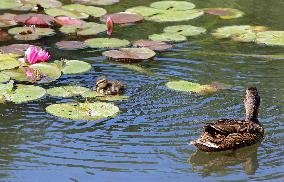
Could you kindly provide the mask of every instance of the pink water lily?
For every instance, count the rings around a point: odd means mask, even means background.
[[[25,53],[25,58],[24,60],[30,64],[33,64],[41,62],[46,62],[50,57],[49,53],[46,51],[40,48],[39,49],[33,46],[32,46],[28,48]]]
[[[106,22],[107,28],[107,35],[110,37],[112,35],[113,27],[113,22],[111,18],[112,17],[108,17]]]

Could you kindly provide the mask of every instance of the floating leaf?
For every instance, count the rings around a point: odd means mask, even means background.
[[[75,33],[78,35],[86,36],[87,35],[93,35],[106,31],[107,29],[106,25],[102,24],[94,23],[95,22],[91,22],[89,23],[83,23],[82,25],[78,25],[72,26],[71,25],[63,26],[60,28],[60,31],[66,34]]]
[[[152,7],[157,9],[168,10],[178,10],[176,11],[183,10],[189,10],[195,8],[195,5],[192,3],[184,1],[157,1],[159,2],[155,2],[150,5]]]
[[[20,66],[22,64],[16,59],[18,58],[13,57],[8,54],[0,54],[0,70],[3,70],[12,69]]]
[[[204,9],[206,13],[214,15],[218,15],[221,19],[230,19],[242,17],[244,14],[245,13],[237,9],[227,8],[206,8]]]
[[[80,4],[89,5],[100,5],[98,6],[103,5],[111,5],[116,3],[120,1],[118,0],[72,0],[72,2]]]
[[[83,61],[75,60],[64,60],[64,66],[62,70],[63,74],[76,74],[83,73],[88,71],[93,67],[88,63]]]
[[[149,59],[155,56],[156,53],[153,51],[147,48],[122,48],[118,50],[112,50],[103,52],[103,55],[109,58],[117,60],[126,61],[136,61]]]
[[[19,7],[23,5],[21,2],[22,1],[10,0],[1,0],[0,7],[0,9],[11,9]]]
[[[184,21],[194,19],[204,14],[205,13],[201,10],[193,9],[192,10],[180,11],[167,10],[162,12],[162,13],[148,17],[147,16],[146,20],[157,22],[171,22]]]
[[[45,13],[52,16],[56,17],[57,16],[66,16],[77,19],[85,19],[89,17],[89,15],[83,12],[74,11],[66,9],[60,8],[48,8],[50,9],[45,9]]]
[[[54,30],[49,28],[43,28],[21,27],[15,27],[8,30],[8,33],[14,35],[14,38],[20,40],[36,40],[45,36],[50,36],[55,34]]]
[[[10,76],[4,73],[1,73],[0,71],[0,83],[8,82],[10,80]]]
[[[0,83],[0,95],[3,95],[11,93],[13,89],[14,81],[10,80],[9,83],[4,84]]]
[[[13,26],[17,24],[18,23],[14,20],[15,14],[5,13],[2,15],[0,15],[0,27],[6,27]]]
[[[169,33],[175,34],[179,34],[185,36],[193,36],[201,34],[206,32],[206,29],[201,27],[198,27],[190,25],[179,25],[177,26],[169,26],[164,29],[164,32]]]
[[[62,6],[62,3],[60,1],[56,0],[20,0],[23,4],[23,5],[19,7],[13,8],[13,10],[24,11],[28,11],[33,9],[38,5],[39,5],[44,8],[54,8]],[[17,1],[19,0],[15,0]]]
[[[146,48],[150,49],[154,51],[159,51],[168,49],[172,47],[173,46],[164,42],[159,41],[145,40],[138,40],[133,43],[133,46],[136,47]]]
[[[173,42],[180,42],[185,41],[187,40],[185,36],[179,34],[167,33],[163,33],[159,34],[155,34],[149,35],[149,39],[150,39],[154,41],[158,41]]]
[[[49,82],[57,80],[61,76],[61,72],[60,70],[55,63],[39,63],[35,64],[28,66],[33,69],[37,70],[42,74],[43,74],[45,78],[44,78],[39,82]]]
[[[136,7],[130,8],[125,11],[128,12],[136,13],[140,14],[145,17],[149,17],[153,15],[159,14],[160,13],[164,11],[162,10],[157,9],[144,6],[138,6]]]
[[[34,25],[43,26],[47,26],[51,24],[54,20],[54,18],[53,17],[49,15],[39,14],[31,13],[27,13],[29,14],[25,14],[17,15],[14,17],[15,21],[28,25]]]
[[[99,102],[95,102],[93,103],[70,103],[54,104],[47,107],[46,110],[48,113],[59,117],[74,120],[97,120],[103,118],[112,117],[116,115],[119,111],[119,108],[113,104],[109,103]]]
[[[123,39],[123,40],[115,38],[91,38],[93,39],[88,39],[85,41],[86,45],[87,45],[92,48],[114,48],[127,46],[131,43],[127,40]]]
[[[216,29],[212,34],[214,36],[218,38],[228,38],[233,36],[236,35],[244,34],[250,31],[251,31],[251,26],[249,25],[237,25],[233,26],[227,26]]]
[[[257,42],[259,44],[271,45],[272,46],[274,45],[279,46],[283,46],[284,44],[284,31],[263,31],[265,32],[261,32],[257,33],[256,43]]]
[[[61,97],[70,97],[83,94],[84,93],[90,91],[89,89],[84,87],[78,86],[63,86],[59,87],[54,87],[47,90],[47,94],[52,95],[50,96]]]
[[[66,16],[58,16],[54,18],[57,24],[64,26],[73,25],[81,26],[82,25],[85,23],[87,23],[82,20],[73,18]]]
[[[57,42],[56,45],[59,49],[66,50],[73,50],[84,49],[88,47],[83,43],[85,42],[75,41],[59,41],[61,42]]]
[[[107,18],[110,17],[112,18],[110,19],[112,19],[114,23],[119,24],[124,24],[135,23],[142,22],[144,18],[144,17],[139,14],[128,12],[120,12],[118,13],[108,14],[101,17],[100,16],[100,21],[105,22],[106,22]]]
[[[25,51],[31,46],[33,46],[35,45],[25,44],[13,44],[9,45],[0,47],[0,51],[3,53],[7,54],[12,53],[10,54],[24,55]],[[38,49],[40,48],[36,46],[35,47],[39,48]]]
[[[95,17],[99,17],[106,14],[108,12],[104,9],[99,7],[89,6],[78,4],[68,4],[70,5],[65,5],[61,7],[64,9],[85,13],[91,16]]]
[[[38,99],[44,96],[46,93],[45,89],[42,88],[38,86],[28,85],[18,85],[16,90],[13,92],[9,94],[6,94],[5,97],[9,100],[13,102],[18,103],[26,102]]]
[[[0,29],[0,41],[6,41],[10,39],[11,39],[10,35],[6,32]]]

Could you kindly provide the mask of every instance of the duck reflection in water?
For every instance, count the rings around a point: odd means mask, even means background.
[[[240,149],[228,151],[213,153],[204,152],[199,150],[190,156],[188,160],[192,165],[192,168],[193,172],[201,172],[203,177],[209,176],[213,173],[217,173],[221,175],[225,175],[226,174],[231,170],[236,170],[231,168],[231,166],[236,166],[240,164],[242,164],[243,171],[247,174],[255,174],[255,173],[259,166],[257,158],[257,148],[258,148],[260,144],[259,143],[252,146],[246,147]]]

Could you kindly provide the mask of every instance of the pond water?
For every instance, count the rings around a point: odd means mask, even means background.
[[[6,103],[0,106],[0,147],[0,159],[1,181],[146,181],[253,181],[284,181],[284,169],[283,144],[284,138],[284,61],[241,56],[235,54],[284,54],[284,47],[270,47],[248,43],[239,43],[228,40],[215,39],[208,33],[193,38],[189,37],[187,42],[175,44],[173,48],[157,54],[154,60],[131,64],[131,67],[121,63],[110,61],[100,55],[103,50],[89,49],[78,51],[62,51],[55,48],[54,44],[60,40],[68,40],[68,36],[59,35],[28,43],[44,46],[55,58],[80,59],[92,63],[93,69],[84,74],[63,77],[49,85],[41,85],[47,87],[74,84],[89,87],[95,86],[95,78],[101,75],[106,75],[110,78],[120,80],[128,86],[124,94],[131,97],[127,100],[114,102],[122,110],[117,117],[93,121],[71,121],[52,116],[45,112],[45,107],[51,104],[77,100],[81,98],[62,99],[51,97],[46,97],[40,100],[23,104]],[[244,110],[242,101],[245,88],[251,85],[258,87],[262,99],[259,119],[265,128],[265,140],[258,146],[254,146],[232,152],[208,154],[199,151],[186,143],[198,137],[203,123],[222,118],[244,118]],[[192,0],[198,8],[213,7],[229,7],[239,9],[246,13],[245,17],[231,20],[221,20],[216,16],[206,15],[190,21],[174,23],[156,23],[146,22],[133,26],[124,27],[114,26],[114,37],[134,40],[145,38],[152,33],[160,33],[164,27],[171,25],[186,24],[205,27],[210,33],[216,28],[228,25],[239,25],[246,24],[267,26],[274,30],[284,30],[284,1],[278,0],[218,0],[208,0],[204,1]],[[232,89],[220,91],[209,95],[180,92],[168,89],[164,84],[171,79],[180,79],[205,84],[216,81],[231,85]],[[107,12],[118,12],[134,6],[151,4],[152,0],[137,1],[129,0],[122,0],[118,4],[106,6]],[[10,40],[0,44],[23,43],[22,41]],[[140,71],[132,67],[137,66]]]

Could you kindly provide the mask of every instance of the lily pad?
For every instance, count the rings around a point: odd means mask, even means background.
[[[10,80],[9,82],[5,84],[1,83],[0,84],[0,95],[5,95],[11,93],[13,89],[14,85],[14,81]]]
[[[77,19],[86,19],[90,16],[89,15],[83,12],[74,11],[66,9],[60,8],[47,8],[49,9],[45,9],[45,13],[52,16],[56,17],[57,16],[66,16]]]
[[[13,44],[9,45],[0,47],[0,51],[3,53],[8,54],[16,54],[20,56],[20,55],[24,55],[25,51],[31,46],[33,46],[35,45],[25,44]],[[40,48],[36,46],[35,46],[35,47]]]
[[[159,34],[155,34],[149,35],[149,39],[150,39],[154,41],[158,41],[173,42],[180,42],[185,41],[188,39],[184,36],[179,34],[167,33],[163,33]]]
[[[22,1],[10,0],[1,0],[0,7],[0,9],[11,9],[19,7],[23,5],[21,2]]]
[[[77,33],[75,34],[85,36],[88,35],[95,35],[102,32],[106,31],[107,29],[106,25],[102,24],[94,23],[95,22],[91,22],[87,23],[83,23],[82,25],[78,25],[70,26],[72,25],[62,26],[60,29],[60,31],[66,34]]]
[[[56,43],[57,48],[64,50],[75,50],[88,48],[86,47],[88,46],[83,43],[85,42],[78,41],[61,41]]]
[[[232,26],[227,26],[216,29],[212,34],[214,36],[218,38],[227,38],[231,37],[235,35],[244,34],[250,31],[251,31],[251,26],[249,25],[236,25]]]
[[[146,48],[150,49],[154,51],[159,51],[168,49],[172,47],[173,46],[169,44],[164,42],[159,41],[145,40],[137,40],[139,41],[135,41],[133,44],[134,47]]]
[[[184,1],[157,1],[159,2],[155,2],[150,5],[152,7],[157,9],[168,10],[178,10],[176,11],[183,10],[189,10],[195,8],[195,5],[192,3]]]
[[[207,8],[205,9],[204,9],[206,13],[214,15],[218,15],[221,19],[232,19],[242,17],[244,14],[245,13],[237,9],[227,8]]]
[[[130,8],[125,11],[128,12],[137,13],[145,17],[149,17],[160,13],[164,11],[162,10],[161,10],[154,8],[143,6],[138,6],[136,7]]]
[[[85,44],[92,48],[111,48],[124,47],[129,45],[130,43],[129,41],[124,39],[110,38],[91,38],[93,39],[89,39],[85,40]]]
[[[16,90],[14,92],[5,95],[6,99],[7,99],[13,102],[18,103],[26,102],[38,99],[42,97],[46,94],[46,92],[44,88],[38,86],[28,85],[18,85]]]
[[[8,33],[14,35],[14,38],[20,40],[36,40],[45,36],[50,36],[55,34],[54,30],[49,28],[43,28],[21,27],[15,27],[8,30]]]
[[[90,89],[84,87],[78,86],[63,86],[59,87],[54,87],[47,90],[47,94],[52,95],[50,96],[61,97],[70,97],[83,94],[84,93],[90,91]]]
[[[272,46],[276,45],[277,46],[283,46],[284,44],[284,31],[263,31],[265,32],[261,32],[257,33],[256,43],[257,42],[259,44],[263,44]]]
[[[62,70],[63,74],[78,74],[83,73],[88,71],[93,67],[88,63],[83,61],[75,60],[62,60],[64,61],[64,65]]]
[[[15,68],[20,66],[22,64],[16,59],[18,58],[13,57],[8,54],[0,54],[0,70],[6,70]]]
[[[33,69],[37,70],[47,78],[42,79],[41,82],[49,82],[57,80],[61,76],[61,72],[60,70],[55,63],[38,63],[36,64],[30,65],[29,67]]]
[[[155,52],[147,48],[122,48],[118,50],[112,50],[103,52],[102,54],[107,57],[112,59],[124,61],[136,61],[149,59],[155,56],[156,54]]]
[[[94,17],[99,17],[106,14],[108,12],[104,9],[99,7],[92,6],[88,6],[79,4],[68,4],[70,5],[65,5],[61,7],[64,9],[65,9],[73,11],[82,12]]]
[[[176,26],[169,26],[164,29],[164,32],[169,33],[175,34],[179,34],[185,36],[195,36],[206,32],[206,29],[201,27],[198,27],[190,25],[180,25]]]
[[[17,25],[17,23],[14,19],[15,15],[16,16],[15,14],[5,13],[2,15],[0,15],[0,27],[7,27]]]
[[[1,73],[0,71],[0,83],[8,82],[10,80],[10,76],[4,73]]]
[[[60,25],[65,26],[71,25],[80,26],[87,22],[85,22],[82,20],[73,18],[66,16],[58,16],[54,18],[56,23]]]
[[[116,3],[120,1],[118,0],[72,0],[73,3],[75,3],[87,5],[100,5],[98,6],[105,5],[111,5]]]
[[[54,8],[62,6],[62,3],[60,1],[56,0],[20,0],[23,4],[23,5],[19,7],[13,8],[13,10],[24,11],[29,11],[35,9],[36,6],[39,5],[44,8]],[[17,1],[19,0],[15,0]]]
[[[14,17],[15,21],[28,25],[34,25],[43,26],[50,25],[54,20],[54,18],[53,17],[49,15],[39,14],[31,13],[27,13],[29,14],[25,14],[17,15]]]
[[[0,41],[6,41],[10,39],[11,39],[11,37],[7,32],[0,29]]]
[[[109,117],[113,117],[114,116],[119,112],[119,108],[113,104],[109,103],[99,102],[95,102],[93,103],[70,103],[54,104],[47,107],[46,110],[48,113],[59,117],[74,120],[96,120]]]
[[[112,19],[114,23],[119,24],[126,24],[142,22],[144,18],[144,17],[139,14],[128,12],[120,12],[118,13],[108,14],[100,17],[100,21],[105,22],[106,22],[107,18],[110,17],[112,18],[110,19]]]
[[[204,14],[203,10],[192,9],[192,10],[181,11],[177,11],[167,10],[162,12],[162,13],[156,15],[150,16],[152,17],[147,17],[146,20],[157,22],[173,22],[184,21],[194,19]]]

